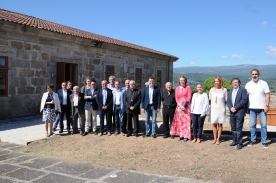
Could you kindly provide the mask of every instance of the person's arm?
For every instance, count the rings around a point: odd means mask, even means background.
[[[265,97],[266,105],[264,109],[264,112],[268,112],[269,108],[270,100],[270,93],[265,93]]]

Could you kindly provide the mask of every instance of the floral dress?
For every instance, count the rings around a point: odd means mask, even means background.
[[[190,106],[191,97],[192,93],[191,88],[188,84],[184,87],[180,86],[176,87],[175,92],[175,96],[177,104],[177,105],[171,127],[170,132],[171,135],[176,136],[182,137],[186,138],[191,139],[191,130],[190,125],[191,123]],[[183,112],[178,105],[183,106],[186,104],[184,103],[188,103],[188,104],[185,111],[184,109]]]

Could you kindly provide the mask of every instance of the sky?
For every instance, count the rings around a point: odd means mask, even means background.
[[[0,0],[0,8],[36,17],[42,19],[116,39],[146,47],[173,55],[179,58],[174,64],[174,67],[201,66],[222,66],[246,64],[265,65],[276,64],[276,0],[208,0],[113,0],[49,0],[45,1],[31,0]]]

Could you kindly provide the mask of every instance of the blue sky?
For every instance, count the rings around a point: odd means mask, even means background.
[[[247,64],[254,64],[259,65],[276,64],[276,0],[208,0],[136,0],[85,0],[80,1],[66,0],[49,0],[45,1],[31,0],[0,0],[0,8],[32,16],[64,25],[121,40],[150,48],[177,56],[179,60],[175,62],[174,67],[187,66],[213,66]]]

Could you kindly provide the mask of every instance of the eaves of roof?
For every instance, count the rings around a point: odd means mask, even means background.
[[[55,23],[30,16],[6,10],[0,9],[0,20],[2,20],[20,24],[32,27],[46,30],[59,33],[66,34],[83,38],[101,42],[106,43],[113,44],[138,50],[139,50],[156,54],[169,57],[174,61],[178,60],[179,59],[175,56],[165,53],[148,48],[130,43],[111,38],[92,33],[74,28],[73,28]]]

